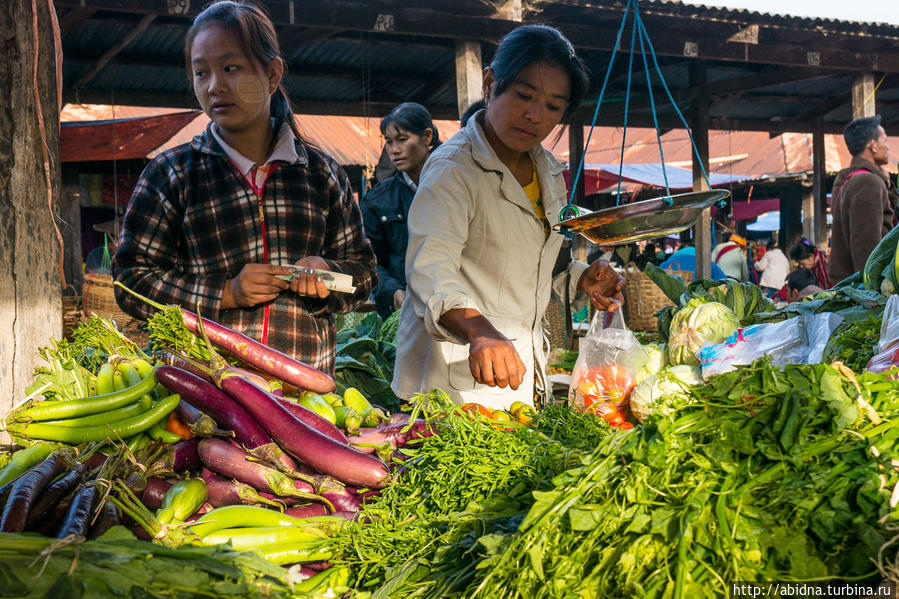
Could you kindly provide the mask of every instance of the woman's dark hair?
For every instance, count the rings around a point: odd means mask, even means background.
[[[777,247],[777,241],[773,238],[769,238],[767,242],[766,243],[766,249],[769,250],[773,249]]]
[[[786,281],[788,288],[799,291],[811,285],[818,285],[819,283],[815,275],[811,269],[803,268],[792,272],[787,276]]]
[[[533,63],[547,61],[557,66],[570,77],[570,96],[561,121],[567,124],[570,117],[578,107],[586,93],[588,82],[588,74],[585,65],[577,55],[571,43],[561,32],[552,27],[544,25],[524,25],[515,29],[503,37],[489,66],[493,72],[495,84],[494,95],[501,95],[516,78],[522,69]]]
[[[881,125],[881,115],[859,118],[853,120],[845,126],[843,133],[844,140],[851,155],[855,156],[863,152],[867,144],[872,140],[876,139],[879,133],[878,129]]]
[[[432,150],[440,145],[439,133],[428,110],[420,104],[413,102],[404,102],[392,109],[390,113],[381,120],[380,129],[382,135],[386,135],[387,127],[392,125],[401,130],[423,137],[428,130],[432,130],[432,138],[428,149]]]
[[[793,260],[797,262],[806,259],[815,255],[814,248],[808,240],[803,239],[791,248],[788,256]]]
[[[192,73],[190,53],[195,36],[206,27],[216,24],[221,26],[236,36],[248,57],[265,67],[281,55],[277,34],[270,19],[261,8],[253,4],[238,1],[224,0],[213,3],[203,10],[194,20],[186,35],[184,50],[188,77],[192,79]],[[277,141],[277,135],[285,121],[298,139],[302,137],[294,121],[292,109],[283,84],[279,84],[278,88],[270,98],[271,116],[274,120],[273,134],[270,151]]]
[[[461,128],[465,127],[472,116],[477,112],[485,107],[485,103],[483,99],[476,101],[470,105],[466,109],[462,115],[460,120],[460,124]]]

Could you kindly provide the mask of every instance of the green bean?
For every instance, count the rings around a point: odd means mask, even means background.
[[[151,438],[167,444],[174,444],[181,440],[181,436],[177,434],[165,430],[163,420],[160,420],[148,429],[147,433]]]
[[[18,477],[27,470],[47,458],[54,447],[48,443],[37,443],[29,447],[18,451],[12,456],[10,463],[7,466],[0,474],[0,486],[2,486]]]
[[[294,542],[276,544],[254,547],[255,551],[270,561],[280,565],[295,563],[304,563],[328,560],[333,556],[333,547],[320,541],[308,544],[298,544]]]
[[[273,527],[249,527],[222,529],[206,536],[202,540],[204,544],[211,545],[229,543],[236,550],[276,545],[318,545],[327,536],[317,528],[292,526],[293,527],[275,526]]]
[[[35,421],[58,420],[100,413],[126,406],[152,390],[156,384],[155,376],[151,374],[136,385],[116,392],[70,401],[42,401],[15,416],[15,421]]]
[[[320,525],[327,528],[341,527],[347,524],[347,520],[341,517],[327,516],[307,518],[296,518],[274,510],[247,505],[232,505],[218,508],[202,516],[191,526],[191,530],[201,538],[219,530],[240,526],[247,527],[301,526]]]
[[[146,395],[139,400],[124,407],[97,414],[75,418],[44,421],[44,424],[65,427],[78,427],[99,425],[116,422],[138,415],[146,411],[151,407],[152,403]]]
[[[149,410],[137,416],[116,422],[89,427],[75,428],[62,427],[43,423],[32,423],[24,426],[18,425],[10,425],[10,431],[31,438],[58,441],[70,444],[101,441],[110,438],[127,438],[147,430],[154,424],[166,416],[177,407],[180,400],[180,395],[173,394],[158,403]]]

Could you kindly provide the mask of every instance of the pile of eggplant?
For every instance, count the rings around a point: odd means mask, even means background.
[[[211,321],[196,319],[183,310],[185,326],[204,337],[213,359],[205,363],[160,354],[156,365],[120,356],[97,371],[95,390],[105,391],[73,401],[53,400],[33,401],[7,416],[7,429],[23,447],[0,474],[0,530],[13,532],[33,530],[54,537],[74,539],[100,534],[119,521],[143,538],[170,546],[228,543],[235,548],[253,550],[278,564],[305,564],[304,574],[317,584],[337,584],[343,574],[326,570],[332,549],[328,536],[356,517],[366,502],[375,500],[392,475],[395,452],[413,440],[432,434],[423,421],[410,422],[406,414],[388,415],[350,388],[341,397],[333,393],[334,383],[329,375]],[[229,364],[217,354],[216,346],[239,358],[250,370]],[[127,374],[113,387],[107,379],[120,370]]]

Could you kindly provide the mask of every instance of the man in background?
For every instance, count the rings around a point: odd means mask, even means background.
[[[889,184],[887,176],[882,167],[888,163],[889,146],[886,133],[881,124],[881,116],[854,119],[844,129],[844,139],[852,158],[849,167],[839,172],[835,178],[832,194],[832,208],[833,220],[831,240],[831,253],[828,269],[828,278],[832,281],[839,281],[861,270],[872,250],[894,225],[894,210],[888,191]]]
[[[713,262],[724,272],[726,276],[734,279],[743,282],[748,280],[748,269],[746,248],[747,242],[744,238],[736,234],[732,234],[727,241],[717,244],[713,249],[711,256]]]

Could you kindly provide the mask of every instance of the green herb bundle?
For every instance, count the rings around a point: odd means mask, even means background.
[[[459,592],[465,597],[714,597],[727,595],[727,582],[746,580],[818,580],[838,577],[858,579],[878,575],[873,561],[888,537],[885,527],[894,519],[889,497],[899,478],[890,460],[899,454],[899,422],[869,423],[867,406],[856,399],[858,389],[839,371],[827,365],[788,366],[781,371],[765,360],[715,378],[708,384],[694,389],[697,401],[669,418],[651,417],[644,427],[611,435],[579,466],[554,478],[552,490],[538,493],[518,532],[488,554],[477,567],[486,574]],[[899,413],[899,385],[871,375],[860,383],[874,391],[873,406],[887,417]]]
[[[339,562],[351,566],[359,589],[374,590],[374,597],[450,596],[477,574],[476,565],[490,546],[513,534],[534,499],[532,491],[550,488],[552,477],[579,463],[585,449],[589,451],[611,431],[602,419],[575,413],[563,406],[549,406],[534,420],[537,429],[465,415],[438,391],[418,399],[416,405],[428,404],[426,415],[438,434],[425,440],[408,456],[408,465],[364,513],[366,521],[346,530],[342,540],[345,549]]]

